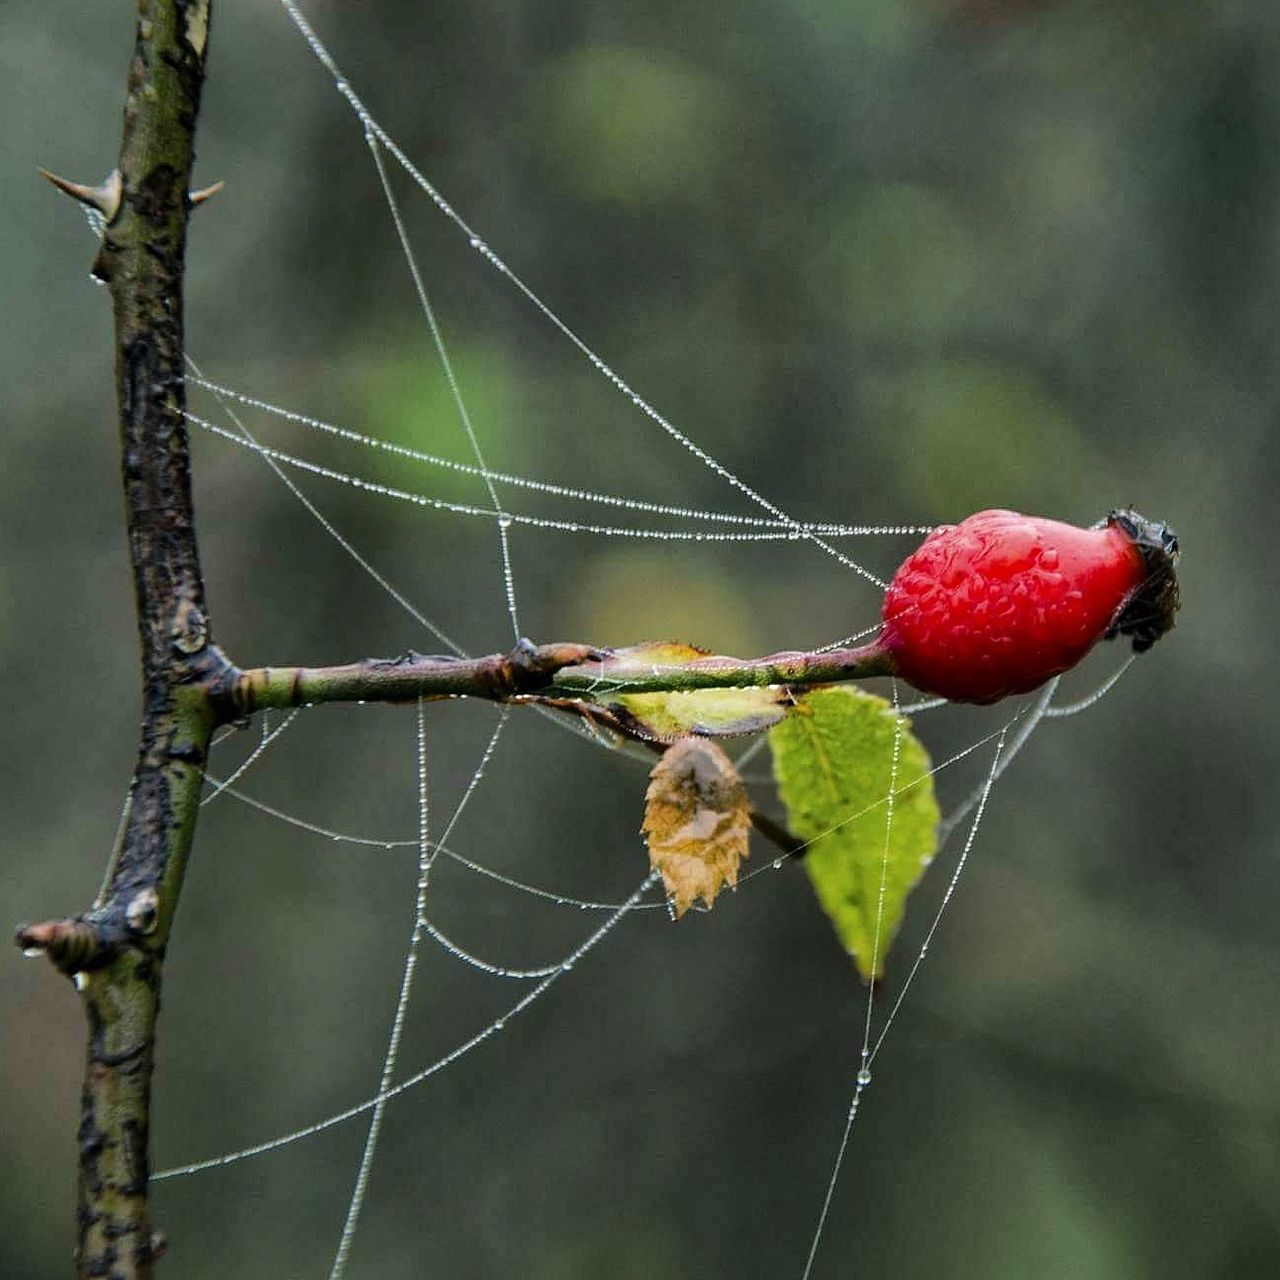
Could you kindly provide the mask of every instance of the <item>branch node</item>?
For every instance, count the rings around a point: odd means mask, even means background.
[[[500,694],[507,696],[533,691],[552,683],[556,674],[564,668],[599,658],[600,651],[585,645],[566,643],[537,645],[523,636],[500,663],[496,672],[495,684]]]
[[[113,169],[97,187],[68,180],[42,168],[39,173],[60,191],[81,203],[98,211],[109,222],[113,220],[120,208],[123,192],[122,176],[118,169]]]

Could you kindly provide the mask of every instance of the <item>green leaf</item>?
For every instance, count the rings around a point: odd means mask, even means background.
[[[846,685],[816,690],[801,698],[789,717],[769,732],[775,774],[793,834],[811,844],[803,860],[820,902],[865,979],[877,977],[883,974],[884,957],[901,921],[906,900],[935,852],[939,812],[930,776],[930,758],[903,718],[890,823],[888,798],[894,771],[894,709],[884,700]],[[879,945],[875,945],[879,912]],[[883,908],[879,904],[883,876]]]
[[[641,738],[666,742],[691,734],[706,737],[730,736],[758,732],[778,723],[792,710],[793,697],[781,686],[769,686],[644,693],[625,693],[628,682],[663,672],[675,673],[692,662],[713,656],[707,651],[681,642],[651,642],[616,651],[595,668],[600,687],[589,695],[589,699],[610,712],[620,730]]]
[[[711,651],[681,642],[659,641],[644,643],[615,651],[593,668],[603,688],[623,689],[629,681],[659,672],[675,671],[696,660],[710,656]]]
[[[691,734],[706,737],[732,736],[758,732],[776,724],[787,716],[793,707],[790,695],[781,686],[698,690],[679,692],[612,695],[598,700],[609,709],[624,729],[650,739],[668,741]]]

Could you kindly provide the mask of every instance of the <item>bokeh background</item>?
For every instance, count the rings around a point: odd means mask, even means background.
[[[1044,728],[996,790],[964,881],[875,1070],[813,1276],[1251,1280],[1280,1270],[1280,1029],[1274,643],[1280,328],[1280,9],[1266,0],[748,0],[733,4],[311,2],[308,12],[383,123],[507,260],[643,393],[749,482],[803,518],[931,523],[997,504],[1087,522],[1123,502],[1169,520],[1183,537],[1184,609],[1177,629],[1090,713]],[[802,1269],[858,1061],[863,993],[796,867],[674,927],[660,910],[633,918],[507,1031],[392,1106],[350,1274],[381,1279],[797,1276]],[[95,892],[131,763],[136,722],[135,644],[116,475],[108,305],[86,276],[93,248],[79,213],[35,178],[36,165],[95,180],[113,161],[134,7],[7,0],[0,12],[0,165],[4,165],[0,645],[5,676],[0,903],[9,922],[78,910]],[[464,460],[468,458],[356,123],[281,11],[267,0],[219,0],[201,136],[199,176],[229,188],[194,220],[189,275],[190,350],[210,375],[267,398]],[[413,852],[354,848],[286,827],[223,797],[205,811],[168,969],[153,1136],[160,1168],[266,1138],[356,1102],[374,1089],[411,919]],[[395,179],[491,466],[670,502],[751,510],[638,415],[399,178]],[[670,636],[741,654],[826,642],[875,621],[877,593],[808,546],[643,544],[513,530],[522,630],[610,644]],[[325,661],[439,647],[354,566],[255,457],[203,437],[195,443],[201,542],[218,637],[240,662]],[[645,872],[638,832],[644,768],[517,714],[453,843],[503,872],[584,897],[625,897]],[[82,1026],[70,988],[12,951],[0,981],[0,1275],[67,1274]],[[156,1188],[156,1216],[172,1241],[166,1276],[326,1275],[365,1131],[358,1121],[260,1159]],[[351,707],[308,712],[245,779],[246,791],[321,824],[391,839],[415,832],[412,711]],[[492,525],[399,506],[312,479],[305,489],[403,593],[473,652],[509,643]],[[431,892],[439,927],[498,963],[544,963],[563,954],[592,922],[440,865]],[[523,989],[478,975],[431,948],[420,971],[402,1062],[419,1068],[494,1019]],[[450,812],[494,723],[491,708],[449,704],[430,711],[430,787],[437,823]],[[478,483],[389,464],[251,417],[273,443],[427,493],[483,502]],[[938,758],[988,731],[1004,710],[944,709],[917,724]],[[954,845],[924,881],[889,964],[899,982],[945,883]],[[888,573],[911,541],[878,538],[846,548]],[[944,802],[962,798],[986,765],[979,755],[939,779]],[[1117,652],[1098,653],[1069,684],[1082,694],[1115,669]]]

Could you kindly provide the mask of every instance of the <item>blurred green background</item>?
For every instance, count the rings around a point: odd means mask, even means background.
[[[801,518],[929,523],[997,504],[1087,522],[1123,502],[1170,521],[1183,537],[1184,609],[1177,629],[1091,713],[1044,728],[996,790],[964,881],[875,1069],[813,1276],[1247,1279],[1280,1272],[1280,1029],[1274,643],[1280,328],[1280,9],[1266,0],[747,0],[733,5],[374,1],[307,6],[353,83],[395,137],[500,253],[636,387],[746,480]],[[503,1034],[390,1107],[351,1276],[565,1279],[799,1276],[838,1139],[861,1038],[862,991],[796,867],[673,927],[660,911],[633,918]],[[107,303],[86,277],[93,247],[78,212],[36,179],[36,165],[95,181],[115,156],[134,5],[6,2],[0,12],[0,157],[4,183],[0,627],[6,683],[0,900],[11,923],[80,909],[96,889],[131,763],[137,718],[134,634],[116,472]],[[199,176],[229,189],[195,218],[188,277],[190,350],[212,377],[284,404],[467,459],[358,126],[279,8],[268,0],[220,0],[201,132]],[[283,826],[224,797],[205,811],[167,973],[154,1132],[158,1168],[267,1138],[363,1099],[374,1089],[412,914],[413,851],[351,848]],[[396,177],[490,465],[662,502],[752,510],[631,408]],[[807,545],[644,545],[516,528],[512,536],[523,631],[610,644],[669,636],[740,654],[827,642],[875,621],[877,592]],[[253,456],[204,437],[195,443],[202,548],[218,636],[240,662],[325,661],[438,646],[364,576]],[[517,714],[453,843],[503,872],[584,897],[625,897],[645,872],[638,831],[645,770]],[[12,951],[0,983],[0,1275],[67,1274],[82,1026],[70,989]],[[156,1187],[155,1216],[172,1240],[165,1276],[326,1275],[364,1137],[359,1121],[251,1162]],[[415,832],[412,711],[350,708],[310,711],[245,780],[246,791],[324,825],[395,839]],[[403,593],[473,652],[509,643],[492,526],[395,505],[312,479],[304,487]],[[502,964],[540,964],[560,957],[595,921],[439,866],[431,915],[457,941]],[[416,1070],[497,1017],[525,988],[480,976],[432,948],[424,958],[401,1061]],[[431,796],[438,824],[456,801],[494,724],[491,708],[451,705],[430,709]],[[424,492],[483,503],[478,482],[420,472],[251,418],[273,443]],[[938,758],[988,731],[1005,709],[921,716],[918,730]],[[948,876],[953,846],[919,891],[888,968],[899,982]],[[875,539],[844,547],[886,574],[911,540]],[[980,754],[939,779],[944,802],[961,798],[986,767]],[[1069,681],[1085,693],[1120,660],[1109,650]]]

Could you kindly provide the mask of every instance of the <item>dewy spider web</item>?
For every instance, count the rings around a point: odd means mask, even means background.
[[[424,177],[365,107],[292,0],[280,2],[355,113],[362,129],[412,285],[473,462],[447,460],[279,406],[208,379],[191,360],[192,384],[211,396],[230,428],[192,412],[191,423],[256,453],[334,540],[389,597],[455,655],[464,649],[422,613],[344,536],[288,473],[293,470],[453,515],[492,520],[498,534],[503,595],[512,629],[519,636],[517,583],[510,532],[516,526],[603,537],[715,542],[792,540],[810,542],[851,574],[881,588],[883,579],[832,546],[832,538],[921,533],[920,525],[870,526],[797,521],[714,458],[642,398],[530,289]],[[372,1173],[386,1105],[494,1037],[566,975],[631,913],[665,906],[652,896],[659,877],[652,873],[623,901],[600,901],[526,883],[458,850],[452,836],[488,769],[509,720],[504,708],[452,813],[433,839],[427,825],[427,735],[422,705],[416,720],[419,825],[416,837],[384,838],[340,832],[248,795],[238,784],[295,722],[297,710],[269,729],[264,719],[260,740],[224,780],[210,776],[205,804],[224,796],[334,842],[390,850],[412,847],[417,855],[412,924],[390,1030],[374,1095],[309,1125],[238,1150],[165,1170],[153,1176],[159,1182],[239,1162],[286,1146],[368,1113],[370,1124],[330,1270],[331,1280],[344,1276]],[[390,156],[445,217],[465,235],[471,248],[654,425],[765,514],[756,516],[691,508],[560,484],[490,469],[388,176],[385,157]],[[874,1062],[919,970],[971,852],[993,786],[1041,723],[1085,710],[1109,691],[1127,668],[1127,662],[1101,688],[1076,703],[1053,707],[1056,680],[997,727],[932,768],[933,775],[990,746],[992,754],[983,782],[943,823],[940,845],[968,819],[965,840],[931,923],[884,1022],[874,1034],[872,992],[868,993],[852,1096],[801,1276],[807,1280],[813,1271],[851,1132]],[[513,892],[558,906],[605,913],[607,917],[566,954],[550,964],[515,966],[496,962],[459,943],[429,918],[429,890],[432,867],[439,858]],[[421,946],[427,938],[459,962],[487,976],[535,984],[502,1014],[448,1052],[395,1083],[396,1068]],[[242,417],[248,409],[367,450],[395,454],[421,465],[473,475],[483,482],[489,505],[477,506],[394,488],[259,442]],[[684,523],[667,528],[612,525],[515,513],[499,496],[500,487]],[[924,713],[944,704],[936,698],[901,706],[894,684],[894,755],[888,792],[875,806],[844,818],[841,826],[878,807],[885,811],[885,850],[875,936],[878,956],[888,854],[898,788],[897,765],[904,715]],[[557,725],[617,754],[634,754],[589,725],[552,718]],[[744,767],[761,749],[762,739],[739,756]],[[762,867],[741,878],[740,887],[759,882]]]

